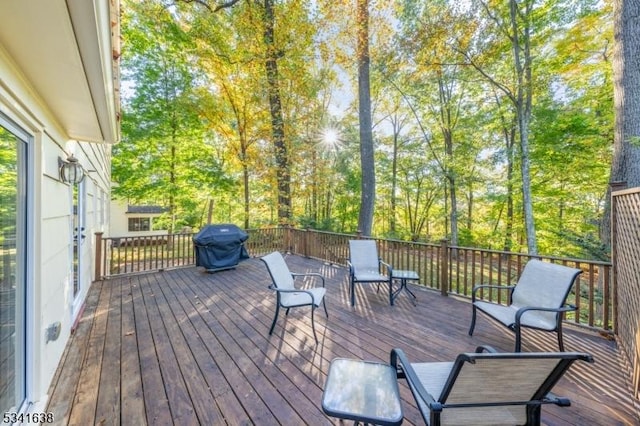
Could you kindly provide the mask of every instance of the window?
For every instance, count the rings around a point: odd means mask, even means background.
[[[29,136],[7,119],[0,113],[0,305],[1,309],[0,324],[0,412],[14,412],[20,409],[26,398],[27,300],[27,205],[28,201],[27,162]]]
[[[128,229],[130,232],[143,231],[148,231],[151,229],[150,224],[150,218],[146,217],[141,217],[137,218],[128,218]]]

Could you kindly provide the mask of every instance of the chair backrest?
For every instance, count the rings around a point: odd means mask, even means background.
[[[526,264],[512,295],[512,303],[517,306],[533,306],[547,308],[558,308],[564,305],[567,297],[575,279],[582,271],[582,270],[561,265],[544,262],[536,259],[532,259]],[[556,313],[549,313],[548,315],[554,317]]]
[[[364,271],[379,270],[379,258],[376,243],[374,240],[349,240],[350,258],[350,263],[355,271],[361,270]]]
[[[283,257],[280,252],[276,251],[260,258],[265,263],[273,282],[274,286],[280,289],[294,289],[294,282],[293,277]]]
[[[456,360],[438,401],[446,405],[441,418],[443,424],[467,424],[471,425],[488,424],[527,424],[527,407],[524,403],[543,399],[575,360],[594,361],[589,354],[572,352],[546,353],[467,353],[459,355]],[[446,408],[452,404],[478,404],[478,406],[459,408]],[[512,405],[508,403],[519,403],[523,405]],[[481,418],[487,423],[480,423]]]

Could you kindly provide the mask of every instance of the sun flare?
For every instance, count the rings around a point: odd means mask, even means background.
[[[332,128],[328,128],[323,131],[322,137],[322,141],[328,146],[332,147],[338,145],[339,141],[339,133],[336,129]]]

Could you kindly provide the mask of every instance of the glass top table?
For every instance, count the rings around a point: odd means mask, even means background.
[[[404,290],[410,294],[414,298],[412,299],[414,306],[416,303],[417,296],[407,287],[407,281],[419,281],[419,275],[415,271],[409,270],[396,270],[394,269],[391,276],[392,280],[400,280],[400,287],[395,291],[390,294],[391,306],[395,300],[402,290]]]
[[[403,420],[403,416],[396,373],[393,367],[388,364],[350,359],[336,358],[331,362],[323,394],[322,407],[324,412],[333,417],[380,425],[400,425]]]

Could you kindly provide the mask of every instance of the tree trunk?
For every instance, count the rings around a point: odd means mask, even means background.
[[[518,4],[516,0],[510,0],[510,8],[512,31],[512,43],[517,79],[516,109],[520,139],[523,204],[528,253],[532,255],[537,254],[537,246],[532,197],[530,172],[529,125],[531,116],[532,94],[532,77],[531,73],[532,61],[530,49],[530,34],[531,2],[526,2],[524,14],[518,11]],[[520,34],[519,16],[523,17],[522,40]]]
[[[169,229],[169,234],[175,234],[177,212],[175,196],[177,192],[176,177],[177,154],[176,149],[177,142],[176,129],[177,126],[175,116],[172,120],[172,133],[171,138],[170,159],[169,182],[170,180],[169,201],[169,209],[171,217]]]
[[[370,61],[368,45],[369,41],[368,26],[368,0],[357,0],[357,38],[358,85],[359,107],[360,147],[362,180],[361,185],[361,202],[358,223],[358,230],[365,236],[371,235],[373,220],[375,197],[375,170],[371,110],[370,87],[369,69]]]
[[[273,139],[277,169],[278,207],[278,219],[280,223],[288,223],[291,217],[290,174],[289,165],[288,150],[286,145],[284,124],[279,87],[279,79],[277,61],[279,54],[276,48],[274,32],[275,20],[273,6],[273,0],[264,0],[264,38],[266,53],[266,59],[265,63],[267,80],[267,86],[270,109]]]
[[[514,189],[513,180],[514,159],[513,154],[513,139],[507,140],[507,153],[508,157],[507,164],[507,201],[506,199],[507,207],[506,220],[503,251],[510,252],[512,248],[513,238],[514,209],[513,194]],[[515,137],[513,133],[511,134]]]
[[[454,149],[454,141],[453,132],[455,125],[451,107],[452,97],[451,89],[447,86],[441,73],[439,73],[438,83],[440,126],[443,137],[445,150],[445,161],[443,167],[443,173],[445,174],[450,200],[450,210],[449,214],[450,224],[450,232],[449,239],[452,246],[458,246],[458,217],[457,194],[457,184],[455,166]]]
[[[615,13],[614,36],[615,40],[614,53],[614,103],[615,107],[614,152],[612,167],[612,181],[625,181],[628,187],[635,187],[640,186],[640,5],[637,1],[621,0],[614,1]]]
[[[397,199],[396,200],[397,188],[398,162],[399,144],[400,133],[403,128],[400,117],[394,114],[391,118],[391,123],[393,131],[393,142],[392,165],[391,199],[390,202],[390,231],[392,235],[395,235],[396,229],[396,221]]]
[[[637,1],[621,0],[614,0],[614,49],[613,58],[615,118],[614,127],[614,148],[610,181],[614,183],[619,182],[626,183],[627,187],[640,187],[640,34],[640,5]],[[610,220],[611,214],[610,195],[611,191],[610,186],[607,190],[606,205],[601,230],[601,239],[607,248],[611,248],[611,233]]]
[[[318,193],[319,189],[318,174],[318,157],[317,152],[315,146],[312,150],[312,173],[311,196],[311,209],[310,215],[316,227],[318,225],[320,217],[318,210],[319,195]]]
[[[242,168],[243,178],[244,205],[244,228],[248,230],[250,223],[250,202],[249,179],[249,171],[246,162],[243,162]]]

